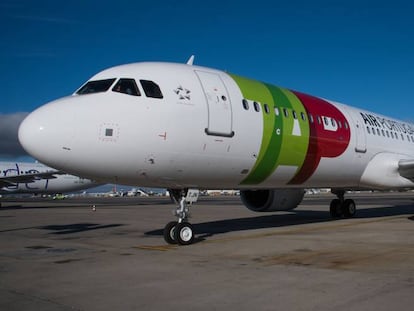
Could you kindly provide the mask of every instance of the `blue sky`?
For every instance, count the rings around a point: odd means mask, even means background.
[[[0,83],[1,87],[0,134],[0,159],[21,157],[23,153],[13,142],[17,125],[12,126],[27,113],[49,101],[70,94],[91,76],[101,70],[118,64],[143,61],[162,61],[185,62],[192,53],[196,55],[195,64],[216,68],[374,111],[408,121],[414,121],[411,95],[414,79],[414,6],[408,1],[397,0],[386,3],[375,1],[254,1],[123,1],[88,1],[0,0]]]

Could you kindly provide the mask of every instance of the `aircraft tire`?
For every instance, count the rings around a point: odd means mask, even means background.
[[[350,199],[346,199],[343,204],[342,209],[341,207],[343,215],[348,218],[354,217],[356,213],[356,206],[354,200]]]
[[[194,239],[194,235],[193,228],[191,224],[187,222],[181,222],[183,223],[178,223],[176,227],[175,226],[174,234],[176,242],[180,245],[189,245],[193,243]]]
[[[341,203],[339,199],[333,199],[330,204],[330,214],[332,218],[338,218],[342,216],[341,205]]]
[[[178,222],[176,221],[170,221],[165,227],[163,232],[164,238],[165,241],[169,244],[177,244],[177,240],[175,238],[175,232]]]

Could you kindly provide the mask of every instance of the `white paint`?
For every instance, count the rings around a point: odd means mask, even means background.
[[[296,119],[294,119],[293,126],[292,135],[295,136],[301,136],[301,131],[299,123],[300,122]]]

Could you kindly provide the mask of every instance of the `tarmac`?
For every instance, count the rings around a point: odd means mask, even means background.
[[[166,245],[161,232],[166,223],[174,219],[171,211],[174,207],[168,198],[155,197],[143,198],[77,198],[54,201],[46,199],[3,199],[0,211],[0,310],[257,310],[376,310],[408,310],[413,308],[414,278],[414,193],[372,194],[349,194],[347,198],[354,198],[358,209],[356,218],[331,220],[328,207],[333,195],[307,195],[301,205],[293,212],[255,213],[245,208],[237,197],[203,197],[191,208],[193,225],[196,233],[196,243],[189,246]]]

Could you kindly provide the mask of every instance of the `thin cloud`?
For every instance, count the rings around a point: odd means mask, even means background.
[[[44,51],[27,51],[29,52],[19,53],[14,56],[17,58],[44,58],[49,59],[58,57],[57,56],[57,54],[52,52]]]
[[[0,8],[5,10],[8,9],[22,9],[23,7],[23,5],[14,0],[10,1],[2,1],[0,4]]]
[[[24,150],[20,144],[18,140],[18,129],[20,124],[23,120],[28,114],[28,112],[17,112],[19,113],[7,114],[0,114],[0,157],[7,158],[14,158],[23,156],[27,156],[27,154]]]
[[[48,23],[61,24],[80,24],[80,22],[76,20],[61,18],[41,16],[21,15],[15,15],[14,18],[23,20],[27,21],[40,22]]]

